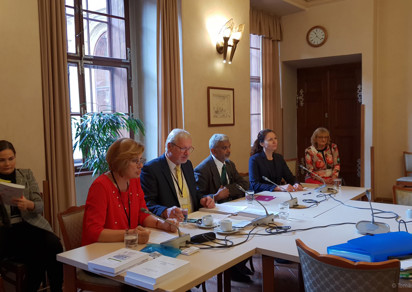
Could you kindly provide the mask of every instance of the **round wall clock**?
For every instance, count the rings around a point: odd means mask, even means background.
[[[327,38],[327,32],[325,28],[321,26],[315,26],[311,28],[310,28],[307,33],[306,39],[309,45],[313,47],[317,47],[321,46],[326,42]]]

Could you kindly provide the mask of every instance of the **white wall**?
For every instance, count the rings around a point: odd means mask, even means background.
[[[184,104],[185,128],[192,134],[195,150],[191,156],[194,167],[209,155],[208,142],[209,138],[215,133],[227,134],[231,138],[232,150],[231,159],[235,162],[239,172],[247,172],[250,147],[250,84],[249,78],[250,74],[249,55],[249,0],[210,0],[204,1],[182,0],[183,63]],[[207,110],[207,86],[234,88],[235,96],[235,125],[222,127],[208,127]],[[210,35],[208,29],[217,33],[224,22],[233,17],[236,24],[245,23],[245,29],[243,36],[237,48],[232,65],[222,63],[222,56],[216,52],[215,44],[212,40],[215,34]]]
[[[37,0],[16,1],[12,0],[1,0],[0,5],[0,62],[1,66],[0,73],[0,99],[1,103],[0,110],[0,139],[8,140],[14,144],[17,154],[17,168],[31,168],[41,190],[42,182],[45,178],[45,156],[43,126],[42,90],[41,77],[39,32]]]

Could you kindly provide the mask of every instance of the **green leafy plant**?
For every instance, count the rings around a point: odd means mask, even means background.
[[[73,146],[73,151],[79,148],[83,156],[84,160],[82,167],[93,171],[93,177],[97,174],[101,174],[108,171],[108,165],[105,159],[107,150],[111,144],[122,136],[122,131],[130,131],[135,134],[139,132],[144,135],[145,135],[144,125],[142,121],[127,114],[119,112],[98,112],[93,113],[85,113],[80,119],[80,121],[75,123],[76,130],[75,139],[75,143]]]

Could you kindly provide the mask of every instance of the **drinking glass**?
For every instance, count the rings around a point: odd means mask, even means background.
[[[335,178],[333,181],[334,185],[334,189],[337,191],[340,191],[342,184],[342,179],[340,178]]]
[[[126,248],[130,248],[132,249],[138,246],[138,234],[136,229],[128,229],[130,230],[126,230],[124,236],[124,243]]]
[[[245,198],[248,203],[248,204],[252,204],[254,199],[254,191],[252,191],[248,190],[247,192],[246,190],[245,197]]]
[[[184,217],[184,219],[182,223],[185,224],[187,223],[188,215],[188,208],[182,208],[182,213]]]
[[[287,220],[289,216],[289,204],[288,202],[284,202],[279,204],[279,218],[285,220]]]

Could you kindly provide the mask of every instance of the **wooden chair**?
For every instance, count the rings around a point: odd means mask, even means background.
[[[412,152],[408,152],[404,151],[403,153],[404,157],[404,170],[405,176],[412,176]]]
[[[287,159],[285,160],[287,165],[294,176],[297,177],[298,167],[297,168],[298,162],[297,164],[298,160],[299,159],[296,158],[292,159]]]
[[[63,240],[66,251],[77,248],[81,246],[82,231],[85,206],[73,206],[58,214],[58,219],[63,238]],[[85,271],[80,269],[76,269],[74,283],[75,287],[82,290],[109,292],[112,291],[122,291],[125,285],[119,282],[108,279]],[[70,271],[70,267],[65,266],[65,277],[67,271]],[[66,282],[68,279],[64,278]]]
[[[305,291],[307,292],[340,291],[398,291],[398,286],[400,270],[400,264],[399,260],[390,260],[376,263],[362,262],[355,262],[333,255],[322,255],[307,246],[300,240],[300,239],[296,239],[296,243],[299,255]]]
[[[397,185],[394,185],[393,188],[393,202],[394,204],[407,205],[411,205],[412,207],[412,187],[405,187]]]

